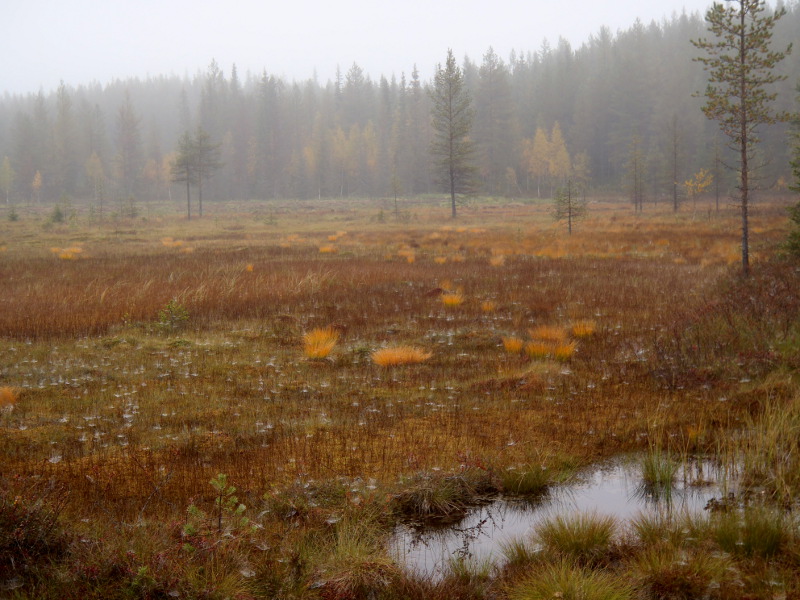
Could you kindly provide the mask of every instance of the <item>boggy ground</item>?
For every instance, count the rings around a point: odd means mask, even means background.
[[[622,452],[659,448],[675,454],[739,454],[728,441],[756,428],[764,411],[797,403],[799,275],[795,264],[775,259],[776,245],[786,233],[782,203],[760,205],[752,218],[756,262],[751,280],[739,278],[736,212],[654,211],[636,217],[627,206],[599,202],[571,236],[550,220],[547,205],[479,202],[464,208],[458,221],[445,220],[443,208],[421,203],[396,214],[361,201],[310,206],[286,204],[211,205],[210,214],[190,222],[170,215],[169,207],[149,206],[146,217],[98,222],[78,210],[65,224],[48,221],[46,211],[21,211],[19,220],[0,223],[0,371],[4,408],[0,415],[0,566],[10,573],[0,584],[13,597],[437,597],[514,596],[513,584],[542,566],[540,557],[475,582],[476,573],[454,569],[450,586],[416,580],[399,569],[382,549],[382,537],[396,519],[457,515],[476,495],[540,490],[578,465]],[[375,349],[412,345],[431,357],[416,364],[380,366],[371,358]],[[309,358],[303,347],[304,333],[332,326],[337,343],[325,358]],[[761,465],[760,491],[786,503],[792,483]],[[751,580],[740,576],[752,597],[768,597],[759,569]],[[643,584],[635,592],[643,597],[692,597],[663,594]],[[798,584],[787,575],[777,592],[792,594]]]

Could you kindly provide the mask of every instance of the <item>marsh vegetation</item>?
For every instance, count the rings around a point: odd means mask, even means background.
[[[567,237],[552,221],[547,204],[480,200],[462,208],[457,221],[448,220],[443,204],[415,201],[396,221],[379,201],[288,202],[209,204],[204,218],[185,222],[167,205],[149,205],[146,216],[99,221],[78,206],[60,223],[33,208],[0,223],[0,588],[11,598],[537,598],[542,597],[749,598],[798,597],[798,546],[794,501],[800,479],[797,457],[800,273],[796,264],[775,256],[787,229],[784,202],[764,202],[753,215],[753,276],[740,278],[736,213],[674,212],[666,205],[636,216],[627,204],[594,201],[580,228]],[[739,466],[743,491],[698,515],[620,522],[594,514],[543,526],[491,564],[456,561],[442,579],[417,578],[390,557],[386,542],[397,523],[456,520],[477,503],[501,495],[531,497],[562,481],[579,468],[619,454],[654,450],[648,470],[653,485],[667,485],[675,463],[700,456]]]

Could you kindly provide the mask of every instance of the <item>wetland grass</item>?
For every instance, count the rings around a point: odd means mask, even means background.
[[[786,502],[796,488],[798,465],[780,461],[782,449],[791,451],[797,383],[788,377],[781,392],[758,387],[770,373],[798,364],[796,346],[787,341],[798,324],[800,275],[786,263],[756,261],[751,282],[731,278],[727,258],[737,243],[734,214],[698,223],[656,210],[646,222],[632,216],[627,205],[601,205],[572,240],[551,232],[547,212],[534,206],[472,207],[464,211],[462,227],[437,228],[436,208],[420,208],[419,218],[402,226],[371,222],[371,207],[316,212],[316,222],[285,206],[255,204],[246,207],[279,215],[281,231],[233,205],[212,218],[186,222],[173,217],[97,223],[78,220],[42,229],[34,211],[17,221],[0,220],[3,259],[0,263],[0,376],[6,407],[0,411],[0,482],[5,511],[30,508],[30,554],[36,569],[21,570],[19,556],[0,586],[16,586],[19,598],[106,597],[318,597],[321,593],[433,598],[471,597],[467,586],[444,587],[399,574],[374,546],[398,519],[456,516],[480,497],[507,486],[525,494],[543,483],[535,450],[548,447],[578,464],[651,447],[654,421],[660,434],[701,452],[723,447],[731,432],[752,424],[750,481]],[[252,527],[220,534],[210,526],[187,538],[183,528],[190,504],[213,515],[216,496],[208,481],[226,473]],[[733,555],[748,594],[767,598],[756,580],[768,577],[760,558],[768,553],[779,567],[797,553],[792,536],[773,546]],[[328,323],[346,323],[348,331],[326,353],[336,361],[304,360],[303,334]],[[575,533],[585,550],[555,550],[571,533],[551,533],[553,551],[591,565],[602,563],[593,548],[608,547],[601,534]],[[510,356],[498,342],[506,332],[528,332],[547,348],[536,361]],[[160,332],[159,313],[172,299],[192,316],[179,331]],[[755,219],[766,243],[783,236],[782,212],[766,207]],[[645,571],[617,552],[617,562],[595,572],[568,566],[574,578]],[[373,515],[369,542],[338,523],[361,509]],[[35,517],[42,483],[62,491],[58,510]],[[464,301],[453,311],[429,291],[438,288],[463,291]],[[48,248],[82,248],[71,260],[61,259]],[[505,581],[511,589],[526,576],[523,568]],[[559,363],[554,347],[576,344]],[[781,575],[789,592],[800,587],[789,575]],[[50,539],[36,523],[56,523]],[[342,228],[333,253],[321,251]],[[755,456],[772,446],[777,451],[759,463]],[[388,350],[382,369],[373,348]],[[686,528],[664,532],[669,544]],[[729,528],[744,541],[745,524]],[[702,425],[703,437],[686,437]],[[492,267],[491,256],[509,257]],[[574,327],[591,317],[593,327]],[[545,323],[558,333],[537,331]]]

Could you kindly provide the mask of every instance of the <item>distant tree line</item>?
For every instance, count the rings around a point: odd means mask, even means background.
[[[330,81],[288,81],[267,72],[242,78],[234,65],[227,73],[214,60],[205,71],[192,77],[166,76],[70,86],[63,84],[52,92],[0,97],[0,189],[7,204],[57,202],[63,197],[90,198],[100,208],[170,197],[176,180],[196,184],[193,173],[175,174],[176,160],[187,157],[186,136],[202,131],[207,145],[213,148],[214,177],[199,176],[204,199],[303,198],[351,196],[392,197],[444,192],[431,150],[438,137],[431,118],[435,97],[435,79],[423,82],[417,70],[372,80],[356,63]],[[701,111],[707,79],[691,41],[706,36],[704,16],[681,14],[657,23],[637,23],[615,34],[603,27],[577,50],[561,38],[555,46],[545,43],[536,51],[512,54],[504,60],[489,48],[478,63],[465,56],[457,65],[471,101],[472,190],[487,195],[511,197],[552,197],[569,182],[611,194],[624,194],[634,199],[638,211],[648,202],[680,203],[685,181],[704,168],[724,195],[736,185],[736,176],[719,167],[732,158],[716,126]],[[762,131],[757,174],[759,188],[783,188],[791,181],[786,124]],[[795,111],[793,86],[800,80],[800,51],[777,67],[786,80],[776,83],[778,111]],[[775,45],[800,44],[800,5],[793,3],[775,28]]]

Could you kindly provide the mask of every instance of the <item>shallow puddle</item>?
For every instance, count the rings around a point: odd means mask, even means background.
[[[710,462],[691,462],[679,470],[669,493],[655,494],[642,488],[639,464],[632,460],[615,460],[581,472],[578,483],[554,488],[550,494],[534,503],[502,498],[470,511],[463,520],[447,527],[418,529],[408,526],[399,526],[390,542],[391,551],[401,565],[420,575],[438,577],[442,575],[450,560],[461,557],[477,561],[492,560],[498,563],[502,561],[501,545],[512,540],[529,538],[536,524],[544,519],[561,514],[588,512],[614,516],[623,521],[642,513],[670,511],[674,513],[702,511],[710,499],[727,495],[728,489],[722,489],[725,478]]]

